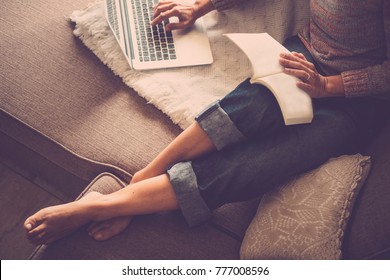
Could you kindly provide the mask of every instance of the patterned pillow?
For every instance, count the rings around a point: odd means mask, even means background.
[[[242,244],[240,254],[242,259],[342,259],[341,245],[346,225],[356,197],[368,174],[370,167],[370,158],[358,154],[349,156],[343,156],[331,159],[316,169],[301,175],[293,179],[286,184],[271,192],[264,195],[259,205],[257,213],[247,230]]]

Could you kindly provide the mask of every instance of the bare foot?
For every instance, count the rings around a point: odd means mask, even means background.
[[[119,234],[125,230],[130,223],[133,217],[131,216],[127,216],[125,217],[116,217],[103,221],[95,222],[90,225],[87,229],[88,234],[93,238],[98,241],[104,241],[110,239],[110,238]],[[133,175],[130,185],[143,180],[147,177],[142,170]]]
[[[87,230],[89,235],[93,238],[98,241],[104,241],[109,239],[114,236],[119,234],[125,230],[130,223],[133,217],[129,216],[127,217],[117,217],[104,221],[100,222],[96,222],[89,226]]]
[[[45,208],[26,219],[24,226],[27,237],[31,242],[38,245],[41,244],[47,244],[59,239],[69,234],[75,230],[89,222],[93,219],[93,202],[95,198],[101,196],[101,194],[95,192],[91,192],[81,199],[70,203]]]
[[[133,217],[131,216],[124,217],[117,217],[107,220],[103,221],[95,222],[90,225],[87,230],[89,235],[93,238],[98,241],[104,241],[110,239],[110,238],[119,234],[125,230],[130,223]],[[153,176],[147,173],[146,169],[143,169],[134,174],[130,183],[130,185],[151,177]]]
[[[98,241],[104,241],[110,239],[110,238],[119,234],[125,230],[130,223],[133,217],[131,216],[127,216],[125,217],[117,217],[107,220],[93,223],[89,226],[87,230],[89,235],[93,238]],[[143,169],[134,174],[130,183],[130,185],[138,182],[150,177]]]

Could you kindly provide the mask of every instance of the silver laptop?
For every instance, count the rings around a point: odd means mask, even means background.
[[[134,69],[140,70],[166,68],[199,65],[211,64],[213,60],[209,41],[203,25],[202,19],[198,19],[193,27],[188,30],[175,30],[166,32],[164,26],[169,22],[167,21],[153,27],[149,24],[153,19],[153,5],[159,0],[105,0],[106,14],[107,21],[130,65]],[[176,19],[171,17],[170,22]]]

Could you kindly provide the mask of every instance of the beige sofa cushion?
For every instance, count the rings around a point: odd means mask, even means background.
[[[92,0],[66,0],[60,1],[37,0],[33,1],[3,1],[0,14],[1,37],[0,42],[0,131],[70,172],[89,182],[100,173],[108,171],[117,175],[122,179],[126,179],[147,164],[169,143],[181,132],[162,112],[150,105],[125,84],[87,48],[73,34],[74,27],[66,17],[74,10],[88,5]],[[106,165],[96,169],[98,163]]]
[[[297,177],[286,184],[271,192],[264,195],[259,205],[257,213],[247,231],[242,244],[240,253],[242,259],[338,259],[342,258],[341,249],[341,244],[348,219],[356,197],[370,169],[370,158],[358,154],[350,156],[344,156],[332,159],[316,169]]]

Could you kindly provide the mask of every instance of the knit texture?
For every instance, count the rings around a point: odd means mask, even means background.
[[[346,96],[350,97],[381,94],[390,99],[390,47],[390,1],[374,0],[367,1],[351,0],[338,1],[322,0],[310,0],[310,7],[311,16],[310,25],[301,30],[300,35],[316,60],[328,75],[342,74]],[[240,4],[242,0],[212,0],[217,9],[222,10]]]
[[[211,0],[211,1],[216,9],[219,11],[222,11],[231,8],[235,6],[239,3],[237,0],[222,0],[224,1],[216,0]]]

